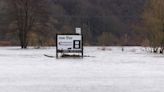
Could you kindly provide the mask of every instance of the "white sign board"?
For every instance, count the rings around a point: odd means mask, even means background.
[[[80,35],[58,35],[57,38],[57,50],[68,51],[77,51],[82,50],[82,36]]]
[[[76,28],[75,31],[76,29],[76,34],[81,34],[81,28]]]

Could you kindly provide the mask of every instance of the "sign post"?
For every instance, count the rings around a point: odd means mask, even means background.
[[[81,53],[81,56],[78,57],[83,57],[83,36],[80,34],[57,34],[56,37],[56,58],[59,58],[59,53],[63,54],[68,53],[75,53],[73,54],[77,53]]]

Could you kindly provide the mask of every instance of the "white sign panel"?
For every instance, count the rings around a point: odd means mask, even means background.
[[[70,51],[75,51],[82,50],[82,36],[80,35],[58,35],[57,38],[57,50]]]
[[[76,32],[77,34],[81,34],[81,28],[76,28]]]

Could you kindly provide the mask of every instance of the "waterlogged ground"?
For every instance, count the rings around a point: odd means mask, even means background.
[[[147,52],[141,47],[126,47],[122,53],[121,47],[107,47],[107,51],[102,51],[100,47],[84,47],[85,53],[83,54],[88,55],[93,57],[86,57],[82,59],[75,59],[71,58],[67,59],[58,59],[45,57],[44,54],[55,56],[55,48],[51,48],[33,49],[31,48],[26,50],[22,50],[17,47],[0,47],[0,92],[164,92],[164,55],[152,54]]]

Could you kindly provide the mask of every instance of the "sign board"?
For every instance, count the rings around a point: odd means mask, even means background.
[[[56,43],[57,47],[56,49],[57,53],[56,51],[57,55],[57,59],[58,57],[58,53],[82,53],[82,57],[83,55],[83,41],[82,43],[83,39],[82,41],[82,35],[74,34],[69,34],[71,35],[67,34],[58,34],[56,39],[57,39]]]
[[[76,34],[81,34],[81,28],[76,28],[75,31],[76,29]]]
[[[81,43],[82,40],[82,36],[80,35],[58,35],[57,37],[58,41],[57,39],[58,50],[62,50],[66,51],[67,50],[75,50],[73,51],[77,50],[81,50],[82,48],[82,43],[81,45],[82,41]]]

